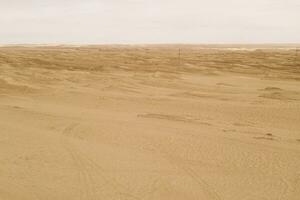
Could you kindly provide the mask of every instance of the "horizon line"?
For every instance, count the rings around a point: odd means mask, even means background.
[[[173,46],[177,45],[178,46],[231,46],[229,45],[236,46],[244,46],[242,45],[249,46],[264,46],[262,45],[269,46],[299,46],[300,42],[291,43],[281,42],[267,42],[247,43],[238,43],[234,42],[230,43],[229,42],[203,43],[176,43],[178,42],[171,43],[165,42],[167,43],[75,43],[77,42],[71,43],[67,43],[59,42],[55,43],[49,42],[51,43],[0,43],[0,47],[7,46],[151,46],[168,45]]]

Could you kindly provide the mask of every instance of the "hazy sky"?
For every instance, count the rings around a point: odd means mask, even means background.
[[[4,44],[13,43],[296,43],[300,43],[300,0],[0,0],[0,43]]]

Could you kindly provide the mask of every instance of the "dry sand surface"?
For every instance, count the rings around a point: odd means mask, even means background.
[[[243,47],[170,45],[142,46],[6,46],[0,48],[0,200],[176,200],[298,200],[300,196],[300,55],[296,56],[295,47],[261,46],[257,48],[250,46]],[[181,59],[178,58],[178,48],[181,48]]]

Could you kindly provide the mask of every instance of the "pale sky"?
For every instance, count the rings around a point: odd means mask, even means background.
[[[300,0],[0,0],[0,44],[33,43],[97,44],[120,43],[300,43]]]

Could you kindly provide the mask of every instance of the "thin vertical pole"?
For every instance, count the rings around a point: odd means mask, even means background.
[[[181,63],[181,48],[179,48],[178,53],[178,71],[179,71]]]
[[[298,66],[298,54],[299,50],[297,46],[295,50],[295,55],[294,64],[297,69]],[[299,67],[300,69],[300,66]]]

